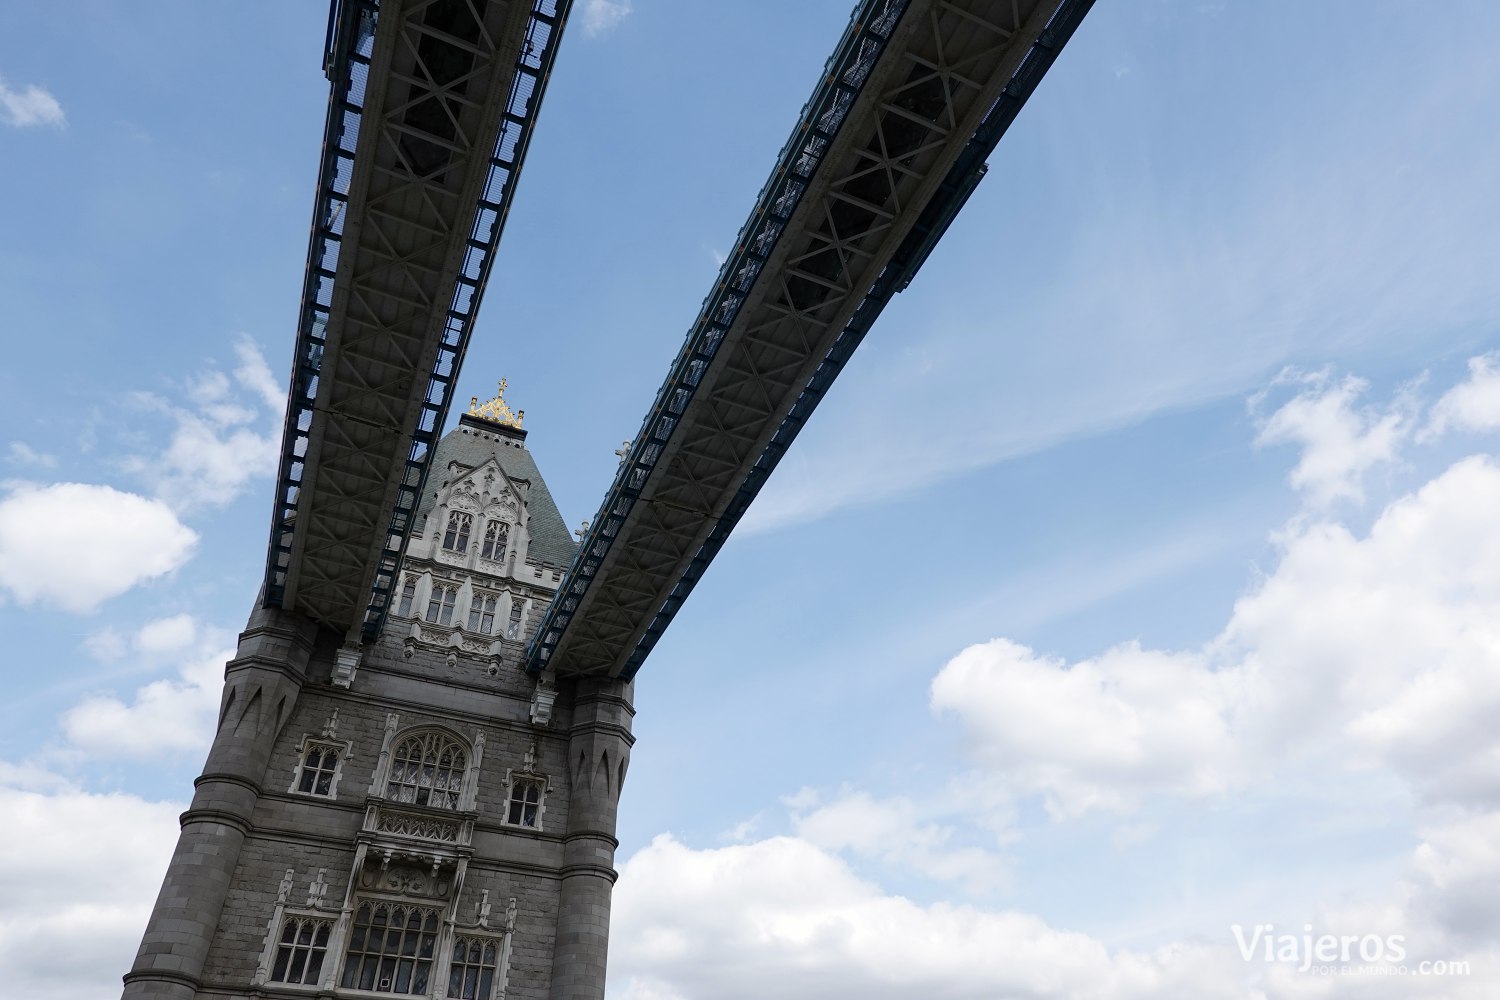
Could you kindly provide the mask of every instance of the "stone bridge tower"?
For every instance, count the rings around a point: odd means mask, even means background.
[[[630,686],[617,682],[533,680],[518,667],[527,636],[558,586],[576,547],[525,444],[526,433],[505,402],[502,394],[471,409],[439,444],[382,638],[353,656],[339,648],[342,637],[286,611],[256,609],[227,668],[218,729],[133,968],[124,979],[127,1000],[251,997],[281,998],[391,996],[489,1000],[596,1000],[603,997],[616,809],[632,743]]]

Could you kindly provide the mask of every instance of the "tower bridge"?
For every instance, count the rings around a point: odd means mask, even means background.
[[[986,159],[1089,9],[1093,0],[860,0],[586,532],[574,543],[525,444],[527,432],[501,391],[440,434],[571,6],[570,0],[333,0],[324,62],[331,88],[263,589],[226,676],[218,729],[134,966],[124,979],[126,998],[401,996],[599,1000],[604,990],[616,810],[630,755],[631,679],[885,304],[909,283],[986,171]]]

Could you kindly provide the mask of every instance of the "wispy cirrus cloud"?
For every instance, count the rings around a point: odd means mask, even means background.
[[[1293,87],[1236,91],[1232,127],[1199,128],[1156,112],[1183,102],[1180,83],[1156,77],[1148,64],[1122,84],[1077,71],[1050,81],[1056,101],[1040,92],[1027,107],[1024,157],[1068,192],[1065,205],[1024,208],[1006,183],[1027,178],[998,160],[909,290],[891,304],[746,517],[743,528],[757,532],[814,520],[842,508],[880,503],[1060,443],[1250,391],[1287,365],[1309,368],[1433,344],[1438,351],[1493,325],[1500,301],[1488,263],[1500,254],[1492,221],[1500,212],[1500,146],[1488,125],[1499,113],[1489,51],[1466,39],[1442,67],[1431,66],[1414,89],[1385,101],[1343,74],[1324,72],[1321,99],[1341,110],[1333,127]],[[1073,136],[1077,101],[1108,107],[1131,126]],[[1160,156],[1160,149],[1192,150],[1179,159]],[[1245,128],[1255,129],[1256,144],[1242,142]]]
[[[138,453],[126,458],[125,469],[144,477],[161,500],[184,512],[233,502],[257,477],[271,476],[277,467],[285,390],[278,385],[258,347],[244,337],[235,344],[235,364],[227,371],[214,367],[195,376],[171,398],[155,393],[136,393],[135,400],[145,410],[167,416],[175,426],[164,448],[155,453]]]

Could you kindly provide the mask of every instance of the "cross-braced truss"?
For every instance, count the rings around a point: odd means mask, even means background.
[[[673,366],[528,651],[529,670],[631,678],[888,298],[906,285],[982,175],[986,157],[1090,6],[1093,0],[866,0],[856,14]]]
[[[273,520],[265,599],[357,636],[378,633],[426,473],[429,451],[441,429],[571,0],[334,0],[326,67],[333,85]]]

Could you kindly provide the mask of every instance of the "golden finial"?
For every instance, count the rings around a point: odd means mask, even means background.
[[[513,412],[503,397],[509,383],[503,377],[499,382],[497,396],[481,405],[477,396],[472,396],[468,414],[489,421],[521,430],[525,410],[517,410]]]

